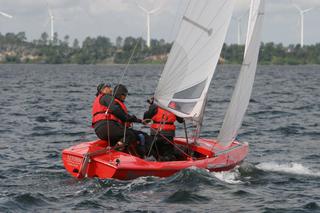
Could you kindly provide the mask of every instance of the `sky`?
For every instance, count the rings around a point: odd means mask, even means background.
[[[110,37],[113,42],[118,35],[124,37],[129,36],[146,38],[146,16],[137,5],[138,4],[150,10],[160,8],[158,12],[151,16],[151,37],[168,41],[174,40],[178,27],[179,19],[182,15],[188,0],[47,0],[49,6],[53,12],[55,19],[55,29],[61,40],[65,35],[69,35],[71,39],[78,38],[81,42],[86,36],[95,37],[99,35]],[[269,42],[282,43],[286,45],[300,43],[300,16],[298,10],[292,5],[295,4],[304,9],[314,7],[314,9],[305,14],[304,44],[314,44],[320,42],[320,29],[319,25],[320,17],[320,0],[266,0],[266,9],[262,37],[262,42]],[[10,14],[14,18],[10,19],[0,16],[0,31],[3,35],[8,32],[26,32],[28,40],[38,39],[43,31],[49,33],[50,28],[48,10],[46,0],[0,0],[0,11]],[[242,42],[244,42],[250,0],[236,0],[233,18],[243,16],[242,26]],[[237,24],[236,19],[232,19],[226,40],[227,43],[237,43]]]

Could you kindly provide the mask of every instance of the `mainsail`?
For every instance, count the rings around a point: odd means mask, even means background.
[[[258,57],[259,53],[260,43],[261,42],[260,37],[262,26],[264,10],[264,0],[252,0],[251,4],[248,27],[244,57],[244,59],[238,79],[227,111],[224,119],[222,127],[218,136],[218,140],[221,144],[226,145],[230,144],[234,140],[237,135],[242,123],[246,110],[248,106],[251,94],[256,70]]]
[[[172,112],[178,116],[185,118],[189,118],[199,122],[210,83],[215,70],[226,35],[232,14],[234,4],[234,0],[190,0],[181,22],[181,26],[160,79],[155,94],[155,102],[160,106]]]

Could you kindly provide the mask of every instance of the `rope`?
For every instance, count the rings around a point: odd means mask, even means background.
[[[126,123],[128,122],[125,122],[124,129],[123,142],[125,145],[126,143],[126,133],[127,127]]]
[[[144,123],[148,120],[151,120],[149,119],[145,119],[147,120],[143,120],[143,122],[145,125],[147,127],[156,131],[156,134],[153,141],[151,146],[149,150],[149,152],[147,156],[149,156],[149,155],[151,151],[152,147],[157,135],[159,135],[165,140],[171,144],[178,150],[183,154],[188,157],[191,158],[193,158],[181,149],[174,143],[167,138],[167,137],[160,133],[159,128],[160,130],[161,124],[160,127],[156,129],[151,127],[151,125]]]
[[[162,129],[163,124],[160,122],[160,124],[156,131],[156,134],[155,134],[152,142],[148,153],[147,156],[148,158],[150,154],[153,146],[154,145],[157,138],[157,136]],[[157,146],[155,146],[156,148],[157,154],[159,154],[157,148]],[[153,129],[150,124],[150,130],[151,128]],[[152,119],[147,119],[150,120]]]
[[[117,85],[119,85],[122,81],[127,71],[129,66],[136,51],[138,44],[140,40],[141,39],[137,39],[136,42],[134,49],[133,49],[129,59],[125,67],[125,69],[124,69],[120,78]],[[107,115],[111,106],[111,105],[114,101],[115,96],[112,96],[112,99],[108,106],[108,108],[105,114]],[[108,139],[109,144],[110,142],[110,135],[109,124],[109,120],[107,120],[107,125]],[[117,88],[114,92],[115,95],[118,89],[118,86]],[[125,134],[124,136],[124,141],[125,139]],[[126,127],[125,128],[126,130]]]

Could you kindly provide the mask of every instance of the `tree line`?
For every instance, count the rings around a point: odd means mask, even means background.
[[[130,36],[125,38],[117,37],[113,43],[109,38],[104,36],[90,37],[85,38],[81,44],[77,38],[72,41],[67,34],[61,39],[56,32],[53,38],[49,40],[49,35],[45,32],[41,34],[40,38],[32,41],[27,41],[25,32],[7,33],[3,36],[0,32],[0,63],[37,63],[60,64],[68,63],[79,64],[88,64],[107,63],[126,64],[131,57],[131,63],[164,63],[171,48],[172,44],[162,39],[152,39],[150,47],[147,47],[145,39],[139,38],[135,38]],[[320,64],[320,43],[313,45],[307,45],[302,48],[299,44],[286,46],[270,42],[261,44],[259,59],[259,64],[287,64],[291,65],[304,64]],[[223,63],[234,64],[241,64],[243,59],[244,45],[229,44],[224,44],[221,56]],[[135,53],[132,55],[133,49]]]

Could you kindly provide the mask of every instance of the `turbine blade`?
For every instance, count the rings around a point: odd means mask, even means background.
[[[299,12],[303,12],[303,11],[298,5],[293,3],[293,5]]]
[[[150,11],[149,10],[149,14],[153,14],[159,11],[161,8],[160,7],[155,9],[154,9]]]
[[[50,17],[54,15],[53,14],[49,4],[47,0],[46,1],[47,9]]]
[[[148,11],[144,8],[138,4],[136,3],[138,7],[146,13],[148,13]]]
[[[306,13],[314,9],[315,8],[309,8],[304,10],[301,12]]]
[[[61,16],[54,16],[54,20],[61,20],[65,22],[72,20],[69,18],[65,18]]]
[[[6,13],[0,11],[0,14],[5,17],[8,18],[12,18],[14,17]]]

